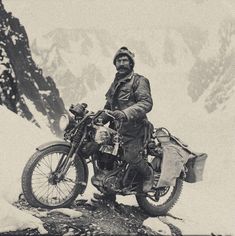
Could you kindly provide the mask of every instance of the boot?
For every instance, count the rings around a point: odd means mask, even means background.
[[[112,202],[114,203],[116,200],[116,196],[115,194],[111,194],[105,193],[107,194],[102,194],[94,193],[93,196],[95,200],[99,200],[103,201]]]
[[[145,160],[141,159],[138,163],[135,164],[136,170],[142,175],[144,179],[143,180],[143,192],[147,193],[146,192],[150,191],[153,186],[154,178],[153,170],[148,164]]]

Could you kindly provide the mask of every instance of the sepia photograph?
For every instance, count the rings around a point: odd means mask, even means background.
[[[188,235],[223,236],[235,235],[235,32],[235,1],[231,0],[43,0],[0,0],[0,216],[0,235],[32,235],[95,235],[171,235],[175,236]]]

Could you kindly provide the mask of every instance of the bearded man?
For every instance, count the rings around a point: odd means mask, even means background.
[[[148,79],[141,75],[134,73],[134,67],[135,63],[134,58],[134,54],[126,47],[121,47],[114,56],[113,63],[115,65],[117,72],[113,81],[106,95],[106,102],[104,109],[112,111],[112,115],[121,123],[121,127],[119,131],[123,138],[124,153],[122,159],[126,161],[142,175],[143,179],[143,192],[147,192],[152,189],[153,181],[153,170],[143,158],[141,154],[144,144],[145,132],[146,124],[148,124],[146,113],[151,111],[153,103],[151,95],[150,85]],[[113,195],[111,199],[116,199]]]

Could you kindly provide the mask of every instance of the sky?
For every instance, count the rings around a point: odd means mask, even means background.
[[[175,1],[171,0],[58,0],[19,0],[3,0],[6,10],[12,12],[15,17],[18,17],[28,33],[30,38],[34,38],[50,31],[56,28],[93,28],[106,29],[110,31],[116,32],[127,29],[149,29],[157,27],[176,27],[186,23],[191,23],[203,27],[210,28],[222,19],[230,15],[235,15],[235,5],[234,1],[228,0],[179,0]]]

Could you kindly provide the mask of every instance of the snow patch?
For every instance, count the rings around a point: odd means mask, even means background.
[[[49,96],[51,93],[51,91],[49,90],[43,90],[39,91],[40,95],[45,95]]]
[[[24,95],[21,96],[24,98],[25,102],[27,105],[30,111],[33,115],[35,120],[39,123],[40,127],[44,130],[48,130],[47,131],[50,132],[49,130],[50,130],[48,122],[47,117],[42,114],[43,113],[38,112],[34,103]]]
[[[171,231],[168,225],[164,223],[158,218],[150,218],[146,219],[143,223],[143,225],[149,227],[153,230],[161,235],[171,235]]]
[[[14,45],[16,45],[17,41],[18,41],[18,37],[14,35],[12,35],[11,38]]]
[[[56,208],[58,209],[54,209],[49,212],[58,212],[68,216],[71,218],[78,218],[82,216],[82,213],[79,211],[74,210],[66,208]]]
[[[19,230],[23,230],[28,228],[37,229],[42,234],[46,234],[47,232],[43,226],[43,222],[39,219],[18,209],[14,207],[5,200],[0,198],[1,213],[0,216],[0,232],[6,232]]]
[[[24,119],[0,105],[0,122],[2,125],[0,131],[0,141],[1,145],[0,154],[0,206],[1,210],[0,217],[0,232],[15,231],[30,228],[37,228],[42,233],[47,233],[42,226],[42,222],[37,218],[29,214],[19,210],[10,204],[18,200],[18,195],[22,192],[21,187],[21,175],[24,167],[29,158],[35,151],[36,147],[43,143],[56,139],[50,132],[44,131],[38,128]]]

